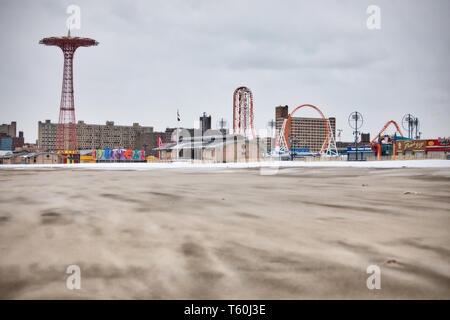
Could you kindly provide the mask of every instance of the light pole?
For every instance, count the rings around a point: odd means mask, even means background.
[[[358,161],[358,138],[359,130],[362,126],[363,122],[363,119],[362,114],[357,111],[353,111],[349,116],[348,121],[350,127],[354,130],[353,133],[355,136],[355,160]]]

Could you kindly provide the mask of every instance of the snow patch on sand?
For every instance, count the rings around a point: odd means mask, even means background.
[[[450,168],[450,161],[446,160],[399,160],[397,161],[363,161],[359,162],[337,161],[316,161],[312,162],[292,161],[256,162],[240,163],[190,163],[184,162],[162,163],[91,163],[69,164],[26,164],[0,165],[0,169],[36,170],[37,169],[71,169],[94,170],[146,170],[169,169],[218,169],[231,168],[235,169],[248,168],[273,167],[335,167],[376,168]]]

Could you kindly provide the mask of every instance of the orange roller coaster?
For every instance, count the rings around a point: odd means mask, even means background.
[[[378,134],[370,143],[371,146],[379,137],[389,126],[389,125],[393,124],[396,128],[400,135],[403,137],[403,133],[401,132],[400,128],[396,122],[392,120],[391,120],[385,124],[383,128],[382,128]]]
[[[313,105],[309,104],[304,104],[295,108],[289,115],[286,122],[285,127],[284,135],[286,139],[286,142],[288,150],[290,150],[290,142],[288,138],[287,140],[288,134],[288,130],[291,118],[296,111],[304,107],[309,107],[315,109],[321,116],[323,120],[326,130],[326,138],[323,145],[321,150],[320,153],[324,152],[327,146],[329,137],[329,131],[328,122],[324,115],[319,108]]]

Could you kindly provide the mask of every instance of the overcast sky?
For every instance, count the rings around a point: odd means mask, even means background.
[[[346,140],[350,140],[352,132],[347,123],[348,114],[357,109],[366,119],[362,130],[374,136],[389,119],[401,122],[403,114],[412,113],[422,121],[421,129],[425,137],[449,136],[450,110],[449,90],[450,86],[450,1],[408,1],[354,0],[350,1],[254,0],[74,1],[33,1],[1,0],[0,5],[0,123],[18,121],[18,130],[24,131],[27,142],[34,142],[37,137],[37,121],[48,119],[58,121],[63,65],[63,56],[58,48],[39,45],[39,40],[45,37],[66,35],[67,5],[75,4],[81,7],[81,29],[73,31],[74,35],[96,39],[100,46],[78,49],[75,56],[74,77],[76,119],[91,123],[104,123],[108,119],[127,126],[135,122],[162,130],[167,126],[176,126],[176,109],[180,109],[183,126],[192,127],[203,110],[212,115],[213,127],[220,116],[232,121],[232,95],[235,88],[244,85],[253,90],[256,129],[266,128],[269,120],[274,118],[274,106],[288,104],[291,110],[296,106],[307,103],[317,105],[327,117],[335,116]],[[371,3],[381,7],[381,30],[368,30],[366,9]],[[296,115],[313,116],[313,112],[304,111]]]

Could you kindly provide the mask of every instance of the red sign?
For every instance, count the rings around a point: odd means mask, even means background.
[[[431,140],[427,140],[427,144],[426,147],[427,151],[448,151],[450,150],[450,146],[449,139],[433,139]]]

